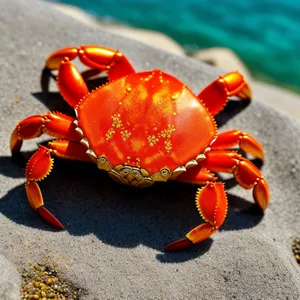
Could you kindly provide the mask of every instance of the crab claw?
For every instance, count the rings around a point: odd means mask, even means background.
[[[86,78],[100,73],[103,71],[108,71],[108,75],[111,80],[115,80],[120,78],[124,76],[135,72],[133,68],[127,58],[122,53],[117,50],[96,46],[89,45],[82,45],[78,47],[72,47],[61,49],[51,54],[47,59],[45,63],[46,68],[51,69],[58,69],[62,61],[66,58],[70,61],[74,60],[77,56],[81,61],[81,62],[92,70],[87,73],[85,71],[84,78]]]
[[[210,84],[199,93],[198,98],[203,102],[213,116],[219,113],[225,106],[229,98],[229,97],[236,96],[244,100],[251,100],[251,92],[250,88],[248,84],[244,79],[242,75],[238,72],[232,72],[222,76],[221,76]]]
[[[216,138],[210,146],[211,150],[220,150],[229,149],[234,146],[239,145],[240,148],[247,153],[263,161],[264,159],[264,151],[262,146],[255,138],[248,134],[244,132],[242,132],[238,130],[231,130],[218,134]]]
[[[253,197],[256,203],[259,205],[263,212],[265,211],[268,205],[270,197],[270,192],[267,184],[265,180],[264,179],[260,179],[254,188],[253,191]]]
[[[250,161],[244,158],[240,155],[234,151],[220,150],[212,150],[206,153],[206,159],[201,165],[213,172],[217,172],[232,173],[236,180],[239,185],[246,189],[253,189],[253,197],[255,201],[260,207],[264,212],[270,200],[270,194],[267,182],[266,181],[258,168]]]
[[[196,195],[196,205],[200,214],[205,221],[205,223],[199,225],[186,234],[186,237],[173,242],[165,247],[163,251],[180,251],[185,249],[189,247],[194,244],[200,243],[210,237],[223,223],[225,219],[227,211],[227,199],[224,188],[224,184],[217,182],[211,182],[201,189],[199,189]]]
[[[40,215],[42,219],[54,227],[58,229],[64,230],[65,229],[64,227],[56,217],[43,206],[42,206],[37,209],[38,214]]]
[[[194,244],[188,239],[189,238],[185,238],[187,237],[183,238],[171,243],[164,248],[164,251],[169,252],[176,251],[180,251],[188,248]]]
[[[64,227],[53,214],[48,211],[44,206],[43,198],[39,187],[37,183],[37,182],[32,181],[28,181],[26,184],[26,193],[30,204],[33,209],[39,214],[42,219],[54,227],[60,229],[64,230]]]
[[[26,190],[27,197],[32,208],[48,223],[56,228],[60,229],[64,229],[64,226],[44,207],[44,203],[43,198],[41,191],[37,182],[43,179],[51,172],[53,161],[50,154],[52,150],[44,146],[40,146],[38,150],[33,154],[28,163],[26,169],[26,175],[27,181],[25,186]]]
[[[164,251],[180,251],[188,248],[194,244],[200,243],[210,237],[217,230],[215,226],[208,223],[204,223],[200,225],[191,230],[186,236],[187,237],[183,238],[171,243],[164,248]]]
[[[218,81],[219,85],[226,91],[228,97],[235,96],[239,97],[242,99],[247,99],[251,100],[252,95],[251,90],[248,84],[244,79],[242,75],[238,72],[233,72],[229,73],[224,76],[220,76],[220,77]]]

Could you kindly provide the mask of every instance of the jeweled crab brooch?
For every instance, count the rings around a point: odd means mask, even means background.
[[[240,73],[234,72],[221,76],[196,95],[180,80],[160,70],[136,72],[125,56],[121,52],[97,46],[81,46],[67,48],[56,51],[47,58],[45,67],[51,70],[58,69],[57,83],[61,94],[68,104],[75,109],[76,118],[55,112],[31,116],[18,123],[11,137],[10,146],[13,153],[20,151],[23,140],[35,138],[45,133],[58,139],[49,142],[47,146],[40,146],[30,159],[26,169],[26,192],[30,205],[42,218],[55,227],[63,229],[63,225],[45,208],[38,182],[46,177],[51,171],[54,157],[74,160],[94,162],[100,170],[104,170],[117,182],[137,187],[147,187],[158,181],[174,180],[204,186],[196,191],[196,206],[204,222],[187,233],[185,237],[166,246],[165,251],[181,250],[206,239],[214,233],[223,223],[227,212],[227,200],[223,182],[218,182],[214,172],[232,173],[239,185],[246,189],[253,189],[253,198],[262,211],[266,209],[270,197],[267,183],[258,168],[253,163],[230,148],[238,146],[246,153],[263,160],[263,148],[252,136],[236,129],[218,134],[214,118],[225,106],[230,96],[236,96],[243,100],[251,98],[250,88]],[[90,92],[87,87],[85,78],[107,71],[109,82]],[[82,75],[71,61],[77,57],[90,69]]]

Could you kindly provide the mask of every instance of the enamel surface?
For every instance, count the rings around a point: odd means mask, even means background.
[[[77,108],[78,114],[78,124],[89,143],[89,147],[93,150],[98,157],[105,156],[113,167],[120,164],[146,169],[151,174],[157,173],[164,168],[168,168],[171,172],[179,166],[184,166],[190,161],[196,158],[198,154],[203,152],[215,136],[216,130],[214,122],[211,116],[192,92],[178,80],[173,77],[158,70],[154,71],[132,74],[103,86],[94,91],[83,100]]]

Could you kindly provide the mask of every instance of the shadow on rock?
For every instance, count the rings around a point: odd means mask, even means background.
[[[214,117],[216,121],[218,128],[222,127],[224,125],[232,118],[237,115],[242,111],[247,108],[250,103],[250,101],[240,100],[242,101],[236,100],[229,100],[227,104],[224,109],[219,114]]]
[[[55,229],[51,228],[48,224],[44,223],[32,209],[30,208],[28,200],[27,200],[25,191],[24,184],[22,184],[17,186],[13,189],[8,192],[5,196],[0,199],[0,212],[15,222],[19,224],[34,228],[38,228],[44,230],[51,231],[55,231]]]
[[[4,156],[0,157],[0,173],[8,177],[15,178],[24,178],[25,174],[25,168],[27,161],[29,158],[29,156],[21,154],[17,153],[19,154],[13,157],[9,156]]]
[[[106,173],[100,171],[92,164],[81,163],[56,159],[53,171],[47,179],[39,183],[44,197],[45,206],[63,223],[70,234],[75,235],[86,235],[92,233],[100,240],[107,244],[117,247],[132,248],[142,244],[161,251],[165,245],[184,236],[192,228],[202,222],[194,203],[195,194],[197,187],[192,185],[174,182],[162,183],[143,189],[137,189],[121,185],[112,181]],[[14,221],[20,224],[45,230],[53,230],[49,225],[41,221],[39,217],[31,210],[22,184],[7,193],[0,201],[0,211]],[[252,203],[229,194],[229,208],[228,215],[221,230],[233,230],[249,228],[260,222],[262,215],[256,215],[251,212]],[[212,243],[211,239],[184,253],[163,254],[156,258],[162,262],[178,262],[188,260],[201,255],[208,251]],[[12,165],[7,158],[0,158],[3,162],[0,169],[1,173],[12,168],[18,169],[22,168]],[[19,171],[24,175],[24,168],[8,174],[20,177]]]

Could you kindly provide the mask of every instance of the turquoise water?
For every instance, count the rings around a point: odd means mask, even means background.
[[[92,14],[100,17],[108,22],[129,24],[137,27],[161,31],[172,37],[187,49],[189,53],[198,49],[218,46],[231,48],[241,57],[254,76],[273,80],[283,85],[292,85],[300,88],[300,0],[186,0],[179,0],[175,1],[167,0],[87,0],[83,1],[77,0],[64,0],[58,1],[78,6]]]

